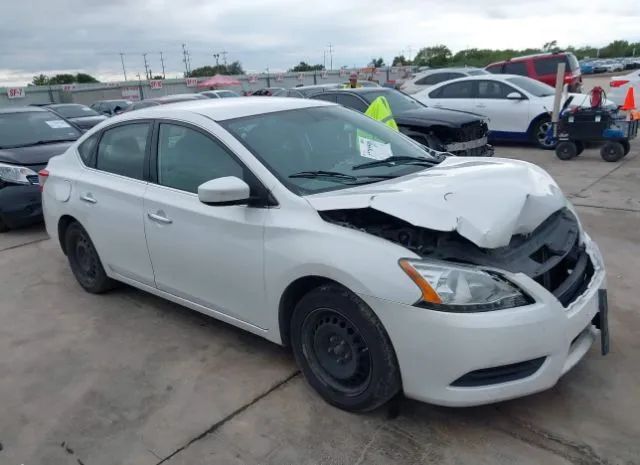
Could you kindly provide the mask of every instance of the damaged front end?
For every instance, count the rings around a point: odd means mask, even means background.
[[[458,127],[454,127],[442,125],[434,125],[427,127],[422,127],[418,125],[413,125],[405,126],[401,123],[404,121],[400,118],[400,131],[419,142],[423,143],[436,150],[450,153],[457,156],[489,157],[494,155],[493,145],[488,144],[488,126],[486,122],[480,119],[462,124]]]
[[[549,291],[566,307],[585,291],[594,273],[594,266],[584,247],[580,242],[580,226],[574,214],[566,208],[557,211],[551,215],[530,233],[513,235],[508,245],[496,248],[481,248],[455,231],[437,231],[412,225],[404,220],[371,208],[328,210],[318,212],[324,220],[341,226],[359,230],[382,238],[403,246],[421,257],[500,269],[514,273],[522,273],[530,277]]]

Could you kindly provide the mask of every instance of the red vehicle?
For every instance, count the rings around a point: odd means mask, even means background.
[[[557,52],[523,56],[510,59],[505,61],[493,63],[487,66],[485,70],[495,74],[512,74],[526,76],[540,81],[551,86],[555,87],[556,81],[557,64],[564,62],[566,66],[565,71],[564,83],[569,85],[569,92],[581,92],[582,88],[582,76],[579,63],[575,56],[571,53],[565,52]]]

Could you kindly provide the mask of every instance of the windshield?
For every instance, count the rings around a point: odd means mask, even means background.
[[[554,95],[554,88],[548,85],[527,77],[512,77],[507,79],[507,81],[519,87],[529,93],[535,96],[539,97],[543,97],[547,96]]]
[[[54,106],[50,108],[65,118],[74,118],[94,116],[99,116],[101,115],[89,107],[82,105],[65,105],[61,106]]]
[[[43,143],[70,140],[76,140],[81,134],[80,132],[58,116],[48,111],[35,111],[31,112],[21,112],[0,114],[0,148],[7,148],[34,145],[38,143]]]
[[[424,105],[413,98],[399,91],[377,91],[373,92],[368,92],[362,95],[369,103],[373,102],[377,97],[382,96],[386,98],[394,114],[416,109],[424,108]]]
[[[286,186],[295,193],[302,195],[346,188],[358,184],[378,181],[383,177],[395,177],[425,169],[425,165],[413,164],[396,164],[391,162],[386,165],[354,170],[358,165],[395,156],[416,157],[429,162],[438,161],[418,144],[396,131],[360,113],[338,106],[325,106],[299,109],[251,116],[226,121],[220,123],[240,141]],[[289,177],[292,175],[317,171],[330,172],[334,174],[315,177]],[[358,177],[357,181],[349,178]]]

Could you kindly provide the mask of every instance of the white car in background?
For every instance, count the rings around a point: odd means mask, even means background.
[[[625,75],[611,77],[610,84],[609,82],[610,89],[606,91],[607,97],[617,105],[623,105],[626,96],[629,88],[634,87],[634,95],[636,100],[636,104],[640,109],[640,69],[636,69]]]
[[[58,240],[80,285],[90,293],[106,292],[117,280],[232,324],[279,344],[290,346],[306,380],[331,404],[352,411],[372,410],[402,391],[409,397],[442,405],[465,406],[510,399],[550,388],[586,354],[598,335],[607,343],[605,272],[600,250],[583,229],[573,208],[553,179],[541,168],[519,160],[442,156],[368,116],[332,103],[307,99],[250,97],[187,102],[152,107],[114,117],[90,130],[62,155],[54,157],[39,174],[46,227],[54,242]]]
[[[456,110],[471,112],[488,117],[489,137],[493,140],[512,140],[533,142],[543,149],[552,149],[556,144],[547,140],[547,132],[551,124],[550,112],[553,110],[554,88],[531,78],[517,75],[488,74],[457,79],[449,82],[444,82],[412,96],[428,106]],[[573,98],[571,105],[588,107],[590,103],[588,94],[571,94]],[[607,100],[605,103],[614,104]]]
[[[400,88],[404,93],[413,94],[417,92],[428,88],[439,83],[467,76],[483,75],[490,74],[485,69],[469,67],[453,67],[447,68],[431,69],[418,73],[410,79],[401,84]]]

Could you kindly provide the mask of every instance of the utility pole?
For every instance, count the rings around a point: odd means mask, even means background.
[[[183,61],[185,65],[185,75],[187,78],[190,74],[189,64],[188,53],[186,49],[186,44],[182,43],[183,57]]]
[[[407,51],[408,55],[407,58],[410,62],[412,59],[411,57],[412,51],[413,50],[411,46],[409,46],[411,45],[407,46]]]
[[[124,80],[127,81],[127,77],[126,72],[124,61],[124,53],[121,52],[120,54],[122,66],[124,76]]]
[[[223,58],[223,63],[226,68],[227,65],[227,59],[226,57],[228,52],[226,51],[222,51],[221,54]]]
[[[220,53],[214,53],[213,56],[216,61],[216,69],[219,65],[219,61]]]
[[[323,50],[323,68],[327,69],[326,68],[326,50]]]
[[[162,67],[162,71],[163,79],[166,79],[165,72],[165,67],[163,57],[163,53],[164,52],[160,51],[160,56]]]
[[[266,71],[266,75],[267,87],[271,87],[270,82],[269,68],[267,66]]]
[[[328,44],[330,59],[330,70],[334,69],[333,68],[332,64],[333,54],[333,47],[331,43]]]
[[[144,63],[146,78],[148,80],[150,79],[149,74],[149,69],[147,61],[147,53],[143,53]]]

